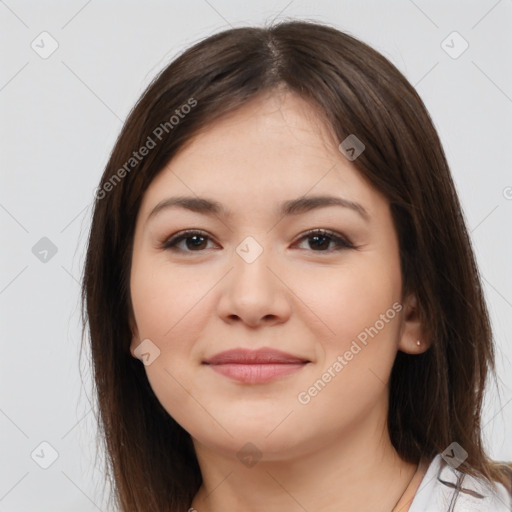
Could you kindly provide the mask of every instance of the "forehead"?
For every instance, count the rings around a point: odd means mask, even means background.
[[[261,96],[233,112],[209,124],[194,136],[172,159],[153,181],[146,192],[141,209],[146,217],[156,204],[171,195],[203,196],[214,197],[224,204],[233,205],[233,210],[250,208],[256,210],[275,208],[274,203],[308,194],[325,194],[337,191],[348,199],[371,202],[375,193],[353,165],[340,152],[334,136],[315,108],[295,94],[286,93]]]
[[[318,106],[301,98],[298,94],[288,91],[273,91],[260,94],[239,108],[206,125],[197,135],[193,137],[191,143],[200,138],[202,145],[213,144],[217,146],[225,134],[235,135],[241,139],[246,135],[253,139],[255,144],[262,142],[269,146],[269,136],[277,138],[276,142],[287,145],[292,145],[302,144],[309,146],[320,146],[327,151],[337,145],[333,134]],[[230,140],[224,140],[226,145],[230,145]]]

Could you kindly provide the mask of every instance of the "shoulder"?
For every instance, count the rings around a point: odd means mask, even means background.
[[[473,477],[459,471],[445,462],[441,454],[437,454],[431,462],[409,508],[409,512],[510,512],[512,508],[512,495],[503,484],[495,482],[494,487],[483,479]]]

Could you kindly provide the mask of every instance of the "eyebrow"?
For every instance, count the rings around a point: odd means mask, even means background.
[[[358,213],[364,220],[368,221],[370,216],[365,208],[360,204],[340,197],[324,195],[316,196],[302,197],[295,199],[284,201],[278,210],[277,215],[284,216],[299,215],[320,208],[332,206],[338,206],[350,209]],[[181,208],[206,215],[230,218],[233,214],[220,202],[210,199],[200,197],[186,196],[179,196],[162,200],[151,211],[146,221],[147,222],[165,209],[174,208]]]

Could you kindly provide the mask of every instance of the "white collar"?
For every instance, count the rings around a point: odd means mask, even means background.
[[[469,476],[453,468],[445,462],[440,453],[433,458],[409,508],[409,512],[510,512],[512,508],[512,496],[501,483],[496,483],[497,488],[493,489],[485,480]]]

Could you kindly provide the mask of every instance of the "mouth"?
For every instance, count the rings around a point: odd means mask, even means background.
[[[258,350],[240,349],[234,349],[222,352],[203,362],[203,364],[207,365],[215,372],[236,381],[252,384],[269,382],[289,375],[299,371],[312,361],[310,361],[304,358],[273,349],[263,348]]]

